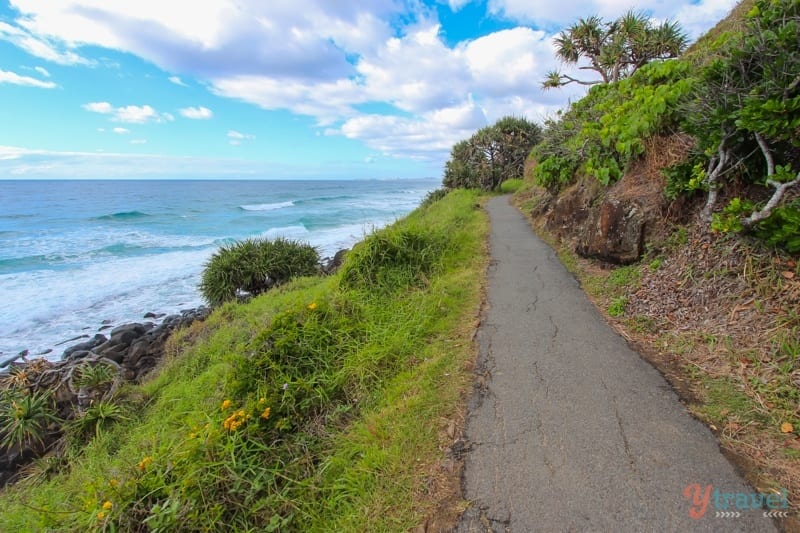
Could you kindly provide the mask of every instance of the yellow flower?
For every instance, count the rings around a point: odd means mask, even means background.
[[[111,510],[113,507],[113,503],[110,501],[105,501],[102,505],[102,509],[106,511]]]
[[[195,434],[197,433],[192,432],[190,433],[189,434],[189,439],[195,439],[197,435]]]
[[[261,404],[267,403],[266,402],[266,398],[262,397],[263,398],[260,398],[258,403]]]
[[[101,511],[97,513],[97,519],[100,520],[104,520],[105,516],[105,512]]]
[[[117,488],[119,484],[119,481],[116,479],[110,479],[109,481],[109,485],[113,488]]]
[[[153,458],[150,456],[146,456],[138,463],[138,467],[140,470],[144,470],[153,462]]]
[[[223,411],[227,409],[232,405],[232,401],[228,399],[227,399],[222,402],[221,409]]]
[[[312,302],[312,303],[308,305],[308,309],[311,310],[315,310],[317,308],[317,304],[316,302]]]
[[[270,407],[266,407],[260,416],[263,419],[268,419],[271,413],[271,409]]]

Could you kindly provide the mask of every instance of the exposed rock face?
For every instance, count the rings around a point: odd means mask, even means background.
[[[576,248],[577,253],[585,257],[591,257],[618,264],[627,264],[637,261],[641,256],[644,250],[646,219],[644,207],[634,200],[621,200],[614,198],[606,198],[600,205],[591,210],[578,237],[578,242]]]
[[[330,275],[336,272],[340,268],[344,261],[346,254],[350,251],[347,249],[342,249],[337,251],[333,258],[324,258],[320,263],[320,269],[322,273],[326,275]]]

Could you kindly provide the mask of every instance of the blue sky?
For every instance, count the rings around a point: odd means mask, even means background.
[[[509,113],[540,121],[582,93],[578,86],[544,92],[538,87],[546,72],[559,66],[553,57],[552,36],[578,18],[595,14],[611,19],[631,8],[643,10],[655,19],[676,18],[693,39],[729,12],[736,0],[647,0],[635,3],[617,0],[365,0],[361,1],[301,0],[0,0],[0,179],[51,178],[350,178],[439,177],[452,144]]]

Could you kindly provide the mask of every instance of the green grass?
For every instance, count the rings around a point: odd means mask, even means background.
[[[470,328],[479,305],[487,224],[475,192],[455,191],[356,246],[338,276],[299,279],[244,304],[226,303],[206,321],[174,335],[168,346],[168,360],[155,378],[139,387],[123,387],[116,394],[132,414],[102,427],[85,447],[72,451],[61,473],[36,475],[0,494],[0,531],[129,531],[143,527],[163,531],[405,531],[422,522],[437,502],[421,496],[436,462],[443,458],[439,432],[442,421],[454,416],[462,393],[469,387]],[[387,241],[398,248],[381,255]]]
[[[501,193],[508,194],[515,193],[521,189],[524,183],[524,180],[520,178],[514,178],[505,180],[501,183],[499,188]]]

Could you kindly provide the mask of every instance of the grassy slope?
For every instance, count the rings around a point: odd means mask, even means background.
[[[421,523],[439,504],[437,492],[449,421],[457,416],[461,394],[468,388],[472,322],[478,310],[485,260],[486,221],[474,192],[458,191],[371,237],[352,252],[340,274],[325,279],[305,278],[243,305],[226,305],[205,322],[172,337],[170,361],[151,382],[121,391],[131,419],[99,434],[83,451],[71,453],[68,469],[47,479],[41,474],[6,490],[0,497],[0,531],[57,531],[122,530],[244,531],[289,530],[318,531],[402,531]],[[363,277],[373,276],[374,286],[364,285]]]

